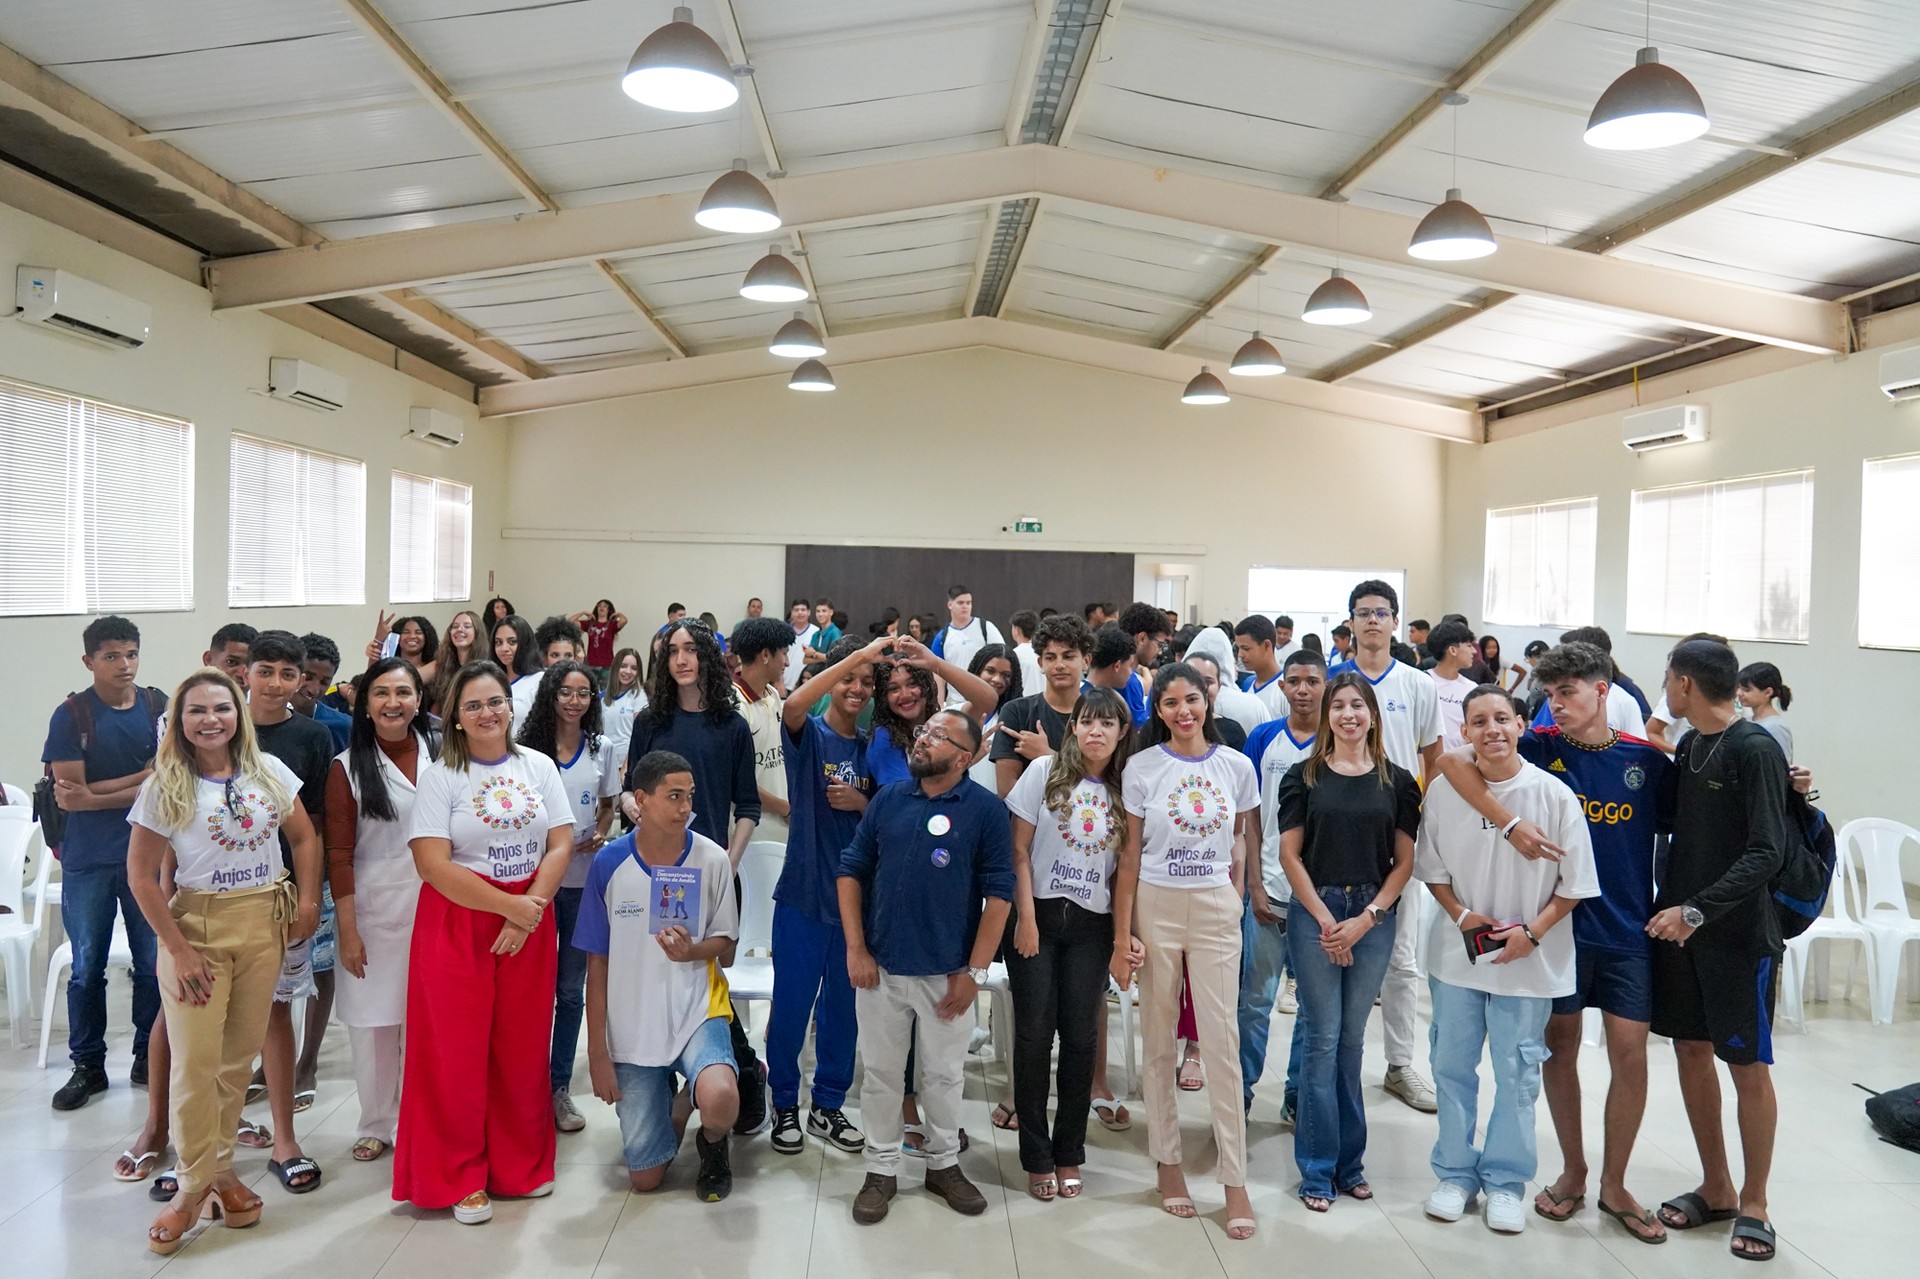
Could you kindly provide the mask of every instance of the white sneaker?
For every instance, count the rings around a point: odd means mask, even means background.
[[[969,1055],[979,1055],[991,1038],[991,1032],[987,1026],[976,1025],[970,1033],[967,1051]]]
[[[1284,979],[1277,996],[1275,1008],[1278,1013],[1291,1015],[1298,1012],[1298,1003],[1296,981],[1291,975]]]
[[[554,1090],[552,1102],[557,1131],[569,1133],[581,1131],[586,1127],[586,1121],[573,1102],[567,1087]]]
[[[1471,1204],[1473,1196],[1455,1183],[1441,1181],[1425,1200],[1424,1210],[1426,1215],[1437,1220],[1450,1222],[1459,1220]]]
[[[1399,1099],[1412,1108],[1427,1113],[1437,1113],[1437,1096],[1431,1084],[1413,1066],[1389,1067],[1383,1085],[1389,1094]]]
[[[1523,1232],[1526,1226],[1526,1217],[1521,1198],[1511,1193],[1495,1191],[1488,1194],[1485,1207],[1485,1222],[1490,1229],[1500,1233],[1515,1234]]]

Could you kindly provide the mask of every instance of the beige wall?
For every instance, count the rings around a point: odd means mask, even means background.
[[[1841,360],[1819,360],[1732,384],[1688,393],[1685,386],[1659,388],[1670,400],[1647,399],[1647,407],[1684,402],[1708,405],[1711,438],[1704,443],[1639,454],[1621,446],[1619,411],[1450,454],[1447,469],[1446,581],[1459,610],[1478,616],[1482,594],[1485,510],[1533,501],[1598,495],[1597,622],[1612,632],[1620,665],[1651,691],[1676,636],[1629,633],[1625,625],[1629,505],[1633,489],[1810,467],[1816,472],[1811,639],[1807,644],[1737,642],[1741,662],[1773,661],[1794,691],[1793,723],[1797,760],[1813,767],[1825,807],[1837,820],[1884,815],[1920,827],[1920,790],[1913,785],[1903,739],[1920,715],[1920,653],[1861,649],[1856,640],[1862,461],[1920,450],[1920,404],[1891,405],[1877,389],[1879,349]],[[1874,589],[1910,592],[1920,588],[1912,581],[1880,583]],[[1909,879],[1920,880],[1920,864],[1909,862]]]
[[[479,423],[473,404],[261,314],[212,315],[208,294],[193,285],[30,215],[0,205],[0,263],[9,311],[15,264],[57,265],[139,298],[153,306],[153,338],[139,351],[119,351],[16,322],[0,320],[0,375],[189,420],[195,423],[194,600],[192,612],[134,614],[144,642],[140,682],[170,689],[197,663],[212,631],[227,620],[331,635],[348,654],[364,645],[387,593],[390,469],[457,479],[475,487],[475,549],[497,546],[505,431],[496,423]],[[229,433],[236,430],[359,458],[367,463],[366,606],[230,610],[226,604]],[[47,718],[62,697],[90,681],[79,659],[84,616],[0,618],[0,651],[6,655],[0,693],[0,777],[26,787],[37,777]],[[349,407],[328,415],[264,397],[270,356],[304,357],[349,378]],[[466,442],[450,452],[403,439],[411,405],[438,406],[466,422]],[[484,556],[476,555],[474,590],[485,588]],[[424,610],[438,619],[458,606],[438,603]]]
[[[676,391],[510,419],[504,591],[526,615],[584,608],[608,595],[636,622],[653,622],[671,600],[714,612],[729,627],[756,594],[775,612],[784,596],[784,545],[799,541],[1135,552],[1147,584],[1154,564],[1194,565],[1189,597],[1203,619],[1242,615],[1251,565],[1405,566],[1415,599],[1439,589],[1442,453],[1457,446],[1411,433],[1245,399],[1219,407],[1182,406],[1168,384],[1025,355],[971,349],[836,369],[839,391],[818,396],[788,391],[778,377]],[[1049,601],[979,601],[993,619]],[[1041,536],[1000,533],[1021,514],[1043,521]],[[904,609],[939,607],[940,585],[930,583],[925,601],[900,601]]]

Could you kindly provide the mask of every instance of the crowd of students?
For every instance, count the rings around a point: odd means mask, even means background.
[[[593,1096],[614,1106],[633,1189],[659,1189],[696,1115],[694,1191],[710,1202],[731,1192],[732,1138],[767,1131],[774,1152],[797,1154],[810,1137],[865,1160],[854,1220],[883,1220],[910,1158],[929,1192],[967,1215],[988,1202],[959,1168],[961,1092],[978,997],[1002,960],[1012,998],[1008,1088],[992,1122],[1016,1131],[1029,1195],[1047,1203],[1081,1196],[1088,1124],[1133,1125],[1106,1079],[1109,986],[1140,989],[1147,1143],[1167,1213],[1198,1213],[1183,1168],[1176,1093],[1206,1089],[1230,1238],[1257,1231],[1247,1187],[1247,1122],[1278,1012],[1294,1012],[1280,1108],[1309,1210],[1368,1197],[1361,1047],[1378,1000],[1391,1095],[1437,1117],[1428,1217],[1456,1221],[1481,1200],[1493,1231],[1520,1232],[1537,1163],[1533,1101],[1544,1085],[1563,1164],[1531,1209],[1556,1222],[1583,1210],[1589,1186],[1576,1067],[1583,1010],[1602,1010],[1612,1075],[1595,1206],[1641,1242],[1728,1220],[1736,1256],[1773,1256],[1766,1197],[1774,1116],[1770,1029],[1781,937],[1767,890],[1787,854],[1789,787],[1807,788],[1781,714],[1793,696],[1773,665],[1740,667],[1724,638],[1692,635],[1673,648],[1653,707],[1614,664],[1605,631],[1584,627],[1510,665],[1458,615],[1401,630],[1392,586],[1357,583],[1330,658],[1284,616],[1195,628],[1148,604],[1014,612],[1006,637],[954,586],[943,628],[890,614],[857,638],[825,598],[766,618],[757,599],[728,635],[676,605],[644,649],[616,646],[628,620],[609,600],[532,625],[500,598],[447,624],[381,615],[361,676],[339,681],[339,648],[325,637],[226,625],[172,694],[139,686],[139,630],[118,616],[95,619],[83,636],[92,685],[54,710],[44,754],[66,827],[62,844],[72,1076],[52,1104],[70,1111],[106,1088],[104,963],[117,909],[134,952],[134,1082],[150,1086],[150,1116],[113,1175],[156,1184],[151,1249],[170,1254],[202,1217],[250,1226],[263,1205],[232,1173],[234,1145],[262,1146],[287,1192],[315,1191],[324,1172],[294,1138],[332,1015],[348,1027],[361,1117],[352,1158],[394,1156],[393,1199],[485,1222],[494,1197],[550,1194],[558,1136],[587,1125],[572,1093],[582,1026]],[[1672,1038],[1704,1179],[1651,1211],[1624,1184],[1646,1093],[1648,1034]],[[785,843],[772,911],[773,1000],[761,1060],[729,1002],[743,855],[756,837]],[[1734,1180],[1721,1131],[1717,1059],[1738,1091],[1743,1176]],[[1423,965],[1433,1083],[1414,1063]],[[1478,1124],[1482,1056],[1491,1061],[1491,1118]],[[815,1065],[801,1122],[802,1058],[811,1026]],[[857,1057],[863,1065],[858,1122],[845,1110]],[[292,1009],[308,1000],[303,1051],[295,1058]],[[273,1132],[241,1114],[264,1091]]]

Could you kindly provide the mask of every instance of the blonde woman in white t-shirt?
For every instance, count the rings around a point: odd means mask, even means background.
[[[1029,1176],[1029,1194],[1041,1201],[1079,1196],[1100,1023],[1105,1017],[1104,988],[1115,945],[1110,903],[1113,872],[1125,834],[1122,774],[1131,750],[1131,716],[1123,698],[1111,689],[1089,688],[1074,705],[1058,753],[1029,762],[1005,800],[1012,815],[1016,885],[1014,943],[1007,961],[1015,1014],[1012,1077],[1022,1164]],[[1047,1110],[1055,1036],[1059,1039],[1058,1105],[1049,1137]],[[1136,968],[1144,953],[1134,938],[1126,960]]]
[[[1109,971],[1123,987],[1133,980],[1132,946],[1145,949],[1139,972],[1145,1057],[1143,1087],[1149,1122],[1149,1150],[1158,1164],[1158,1189],[1166,1212],[1185,1219],[1198,1215],[1182,1169],[1175,1077],[1175,1034],[1183,962],[1196,1018],[1218,1157],[1215,1176],[1225,1188],[1228,1237],[1251,1239],[1256,1225],[1246,1187],[1246,1149],[1237,1013],[1240,972],[1243,875],[1258,858],[1258,782],[1250,760],[1222,744],[1200,673],[1182,661],[1163,666],[1153,679],[1142,745],[1125,766],[1122,785],[1129,830],[1112,880],[1115,950]]]
[[[160,944],[156,970],[171,1051],[171,1131],[179,1153],[176,1194],[148,1231],[149,1248],[162,1255],[174,1253],[204,1208],[230,1227],[251,1226],[260,1218],[261,1200],[233,1174],[233,1142],[252,1062],[263,1040],[286,944],[312,935],[319,921],[321,844],[297,796],[300,780],[278,760],[260,751],[237,683],[211,667],[190,676],[177,690],[152,775],[142,786],[130,813],[129,884]],[[284,830],[292,849],[299,893],[282,868],[278,836]],[[169,850],[175,861],[170,900],[160,878]]]

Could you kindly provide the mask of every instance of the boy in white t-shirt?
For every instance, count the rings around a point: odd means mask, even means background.
[[[1458,749],[1466,743],[1462,731],[1464,700],[1479,685],[1464,673],[1480,657],[1473,632],[1462,622],[1444,621],[1429,631],[1428,648],[1437,664],[1427,673],[1436,686],[1442,722],[1442,745],[1448,751]]]
[[[691,763],[671,751],[651,751],[635,764],[630,776],[641,819],[635,830],[604,847],[594,859],[572,942],[588,953],[587,1008],[589,1068],[595,1096],[616,1106],[632,1188],[643,1193],[660,1187],[694,1108],[699,1110],[697,1198],[716,1203],[731,1193],[729,1134],[739,1113],[740,1099],[729,1025],[731,1013],[723,967],[732,962],[739,926],[727,850],[690,830],[694,785]],[[692,882],[667,883],[668,870],[692,873]],[[690,1083],[675,1094],[675,1073]]]
[[[788,838],[789,801],[782,735],[783,695],[793,686],[785,679],[791,661],[791,630],[777,619],[755,618],[740,622],[728,638],[728,650],[739,662],[733,677],[741,714],[753,730],[756,782],[762,813],[753,838],[784,844]]]
[[[1433,1010],[1431,1053],[1439,1105],[1439,1133],[1430,1162],[1439,1182],[1425,1203],[1430,1218],[1457,1221],[1481,1190],[1487,1193],[1486,1222],[1495,1231],[1518,1234],[1527,1224],[1523,1195],[1537,1168],[1534,1109],[1547,1050],[1543,1039],[1553,998],[1573,993],[1576,983],[1573,928],[1558,926],[1583,898],[1598,897],[1600,888],[1585,818],[1574,792],[1518,754],[1522,712],[1508,693],[1485,687],[1465,701],[1465,734],[1489,788],[1511,812],[1536,822],[1567,855],[1561,860],[1529,860],[1508,844],[1501,829],[1470,807],[1442,777],[1428,788],[1415,857],[1415,876],[1428,884],[1444,914],[1434,918],[1429,948]],[[1474,1146],[1482,1050],[1491,1057],[1497,1090],[1481,1147]]]

